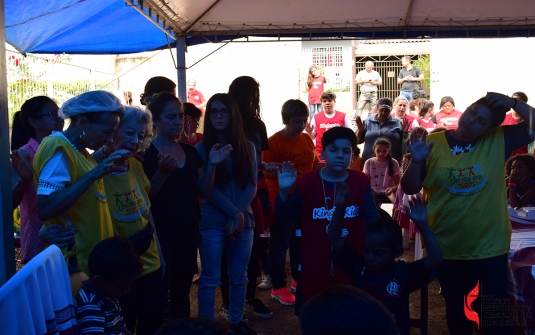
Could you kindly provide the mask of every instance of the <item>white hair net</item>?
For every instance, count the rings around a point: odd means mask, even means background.
[[[64,118],[69,118],[78,114],[94,112],[103,112],[124,111],[124,107],[121,102],[116,96],[109,92],[101,90],[97,90],[84,93],[70,99],[63,104],[59,111],[60,116]]]

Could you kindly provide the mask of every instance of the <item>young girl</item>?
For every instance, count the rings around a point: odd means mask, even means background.
[[[232,331],[241,334],[257,334],[242,322],[247,280],[247,269],[253,241],[254,225],[253,215],[250,204],[256,193],[257,167],[258,167],[254,145],[246,140],[240,115],[234,99],[229,94],[216,94],[208,101],[206,115],[208,119],[204,124],[203,141],[195,146],[201,156],[206,157],[209,149],[215,145],[232,145],[232,151],[221,166],[216,169],[213,191],[201,201],[201,220],[199,226],[202,239],[199,247],[202,269],[198,292],[199,317],[206,318],[216,321],[214,314],[214,300],[215,288],[221,284],[221,264],[223,249],[225,247],[228,257],[228,273],[230,281],[230,302],[228,310]]]
[[[395,196],[400,178],[400,171],[398,162],[392,158],[391,152],[391,142],[385,138],[379,138],[374,141],[373,150],[376,156],[369,159],[365,162],[363,172],[371,179],[371,187],[376,199],[386,196],[393,204],[395,201]]]
[[[38,233],[43,224],[38,215],[37,202],[33,180],[32,162],[42,140],[54,131],[63,131],[64,120],[58,116],[59,107],[53,100],[45,96],[37,96],[26,101],[21,107],[21,111],[15,113],[13,119],[13,128],[11,142],[12,153],[11,157],[13,167],[19,178],[13,188],[13,208],[21,206],[21,263],[25,264],[44,249],[44,243],[39,240]]]
[[[523,207],[531,207],[535,205],[535,157],[528,154],[519,154],[508,159],[505,165],[505,170],[506,176],[509,176],[508,184],[508,195],[510,204],[512,208]]]
[[[435,129],[436,125],[431,119],[434,115],[434,106],[433,102],[427,100],[419,105],[419,110],[418,115],[420,116],[413,121],[413,128],[420,126],[425,128],[429,132]]]
[[[325,87],[326,79],[320,73],[316,66],[312,65],[309,69],[307,81],[308,98],[310,109],[310,121],[312,121],[315,113],[321,112],[323,109],[321,103],[321,94],[325,91]]]

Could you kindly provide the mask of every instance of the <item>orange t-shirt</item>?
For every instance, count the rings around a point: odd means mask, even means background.
[[[349,169],[354,170],[361,172],[362,172],[363,164],[362,158],[358,156],[354,158],[349,167]]]
[[[316,153],[315,146],[309,135],[305,133],[301,133],[300,136],[295,139],[291,139],[283,135],[281,131],[280,131],[268,138],[269,150],[263,151],[262,156],[262,162],[281,162],[290,161],[294,163],[295,169],[303,173],[297,176],[297,182],[305,174],[311,171],[315,162],[320,162],[319,158]],[[274,179],[265,179],[268,186],[270,196],[273,200],[279,193],[278,181],[275,177]],[[295,186],[290,190],[293,191],[293,190]]]

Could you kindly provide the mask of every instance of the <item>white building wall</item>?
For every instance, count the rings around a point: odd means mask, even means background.
[[[523,91],[532,99],[531,104],[535,103],[535,86],[532,81],[535,76],[535,63],[532,59],[535,55],[535,39],[521,38],[512,38],[508,39],[453,39],[431,40],[431,99],[437,106],[443,96],[449,95],[455,100],[456,108],[462,111],[473,102],[485,95],[487,91],[493,91],[508,95],[516,91]]]

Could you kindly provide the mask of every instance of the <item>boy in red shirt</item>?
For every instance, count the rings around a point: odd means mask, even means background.
[[[319,157],[321,156],[322,148],[322,137],[325,131],[332,128],[342,126],[340,127],[352,128],[349,117],[344,113],[337,111],[335,111],[336,97],[335,93],[328,91],[324,91],[320,97],[323,111],[315,114],[310,124],[306,126],[306,131],[311,137],[311,138],[316,140],[316,151]]]
[[[321,158],[325,160],[325,167],[320,170],[309,172],[300,179],[292,194],[290,190],[298,178],[293,162],[284,162],[281,171],[278,175],[279,193],[275,200],[275,217],[282,222],[295,221],[296,228],[301,228],[301,247],[300,280],[297,287],[295,307],[298,315],[301,304],[332,284],[350,284],[352,279],[333,263],[331,255],[332,247],[327,235],[332,216],[335,209],[335,200],[336,186],[338,182],[344,181],[350,185],[352,192],[347,204],[342,226],[344,241],[359,255],[363,254],[364,227],[379,217],[370,186],[370,180],[363,173],[347,169],[353,155],[353,150],[356,146],[357,139],[353,131],[344,127],[336,127],[325,132],[322,141],[324,149],[321,153]]]

